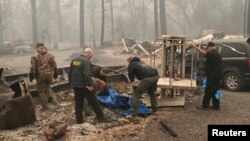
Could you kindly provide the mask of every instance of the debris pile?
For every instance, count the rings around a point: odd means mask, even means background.
[[[21,97],[12,99],[4,103],[0,111],[0,129],[11,129],[25,125],[34,122],[36,120],[35,109],[33,102],[33,101],[30,95],[28,95]]]
[[[152,55],[155,50],[159,49],[159,47],[158,46],[154,46],[154,44],[148,41],[140,42],[142,43],[137,43],[134,41],[130,39],[122,39],[123,44],[124,48],[121,53],[128,53],[138,56],[148,56]]]

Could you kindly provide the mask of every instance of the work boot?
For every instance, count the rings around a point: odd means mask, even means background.
[[[151,115],[158,115],[158,109],[154,109],[154,107],[151,111],[150,109]]]
[[[101,118],[95,117],[91,123],[94,124],[101,123],[105,122],[105,121],[104,117]]]
[[[104,117],[102,117],[98,118],[100,117],[97,118],[99,123],[101,123],[105,121]]]
[[[76,121],[77,124],[82,124],[83,122],[83,120],[79,121]]]
[[[219,111],[221,110],[221,108],[218,104],[218,106],[213,106],[215,105],[211,106],[211,109]]]
[[[135,112],[138,110],[132,110],[131,116],[134,117],[138,116],[138,112]]]
[[[152,114],[157,114],[158,110],[158,108],[152,108]]]
[[[52,101],[52,97],[48,97],[48,102],[51,103]]]
[[[208,107],[205,107],[201,105],[200,106],[196,106],[197,109],[202,110],[208,110]]]
[[[140,117],[138,116],[129,115],[128,117],[127,115],[127,118],[129,121],[134,123],[135,124],[141,123],[140,122]]]
[[[140,119],[138,116],[137,117],[133,117],[132,122],[135,124],[139,124],[141,120]]]

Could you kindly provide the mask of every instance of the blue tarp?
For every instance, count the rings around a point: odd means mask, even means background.
[[[132,97],[120,95],[118,92],[111,88],[107,88],[105,92],[102,92],[97,95],[97,100],[105,106],[111,108],[115,108],[125,110],[120,113],[120,114],[126,116],[126,115],[130,115],[132,111]],[[140,102],[138,106],[138,114],[145,116],[146,116],[152,113],[151,112],[140,100]]]

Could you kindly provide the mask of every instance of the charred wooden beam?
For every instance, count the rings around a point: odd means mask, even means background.
[[[177,134],[168,126],[166,122],[160,121],[161,126],[169,132],[173,137],[177,137]]]

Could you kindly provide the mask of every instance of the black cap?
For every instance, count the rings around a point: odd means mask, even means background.
[[[208,42],[207,47],[211,47],[215,46],[214,42]]]

